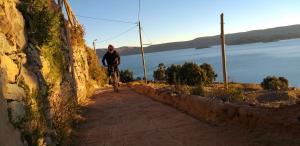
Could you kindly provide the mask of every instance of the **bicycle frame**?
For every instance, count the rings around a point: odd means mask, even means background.
[[[118,71],[117,71],[115,66],[108,66],[109,75],[109,79],[112,81],[113,87],[115,92],[118,92],[119,80],[119,75]]]

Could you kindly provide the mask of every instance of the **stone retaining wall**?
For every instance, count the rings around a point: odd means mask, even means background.
[[[172,93],[166,89],[156,89],[152,87],[141,85],[130,86],[133,90],[139,93],[148,95],[150,97],[154,100],[164,103],[183,111],[195,117],[200,119],[204,119],[208,121],[221,123],[236,124],[240,125],[245,126],[251,129],[259,128],[277,131],[278,132],[284,131],[288,131],[293,133],[300,134],[300,105],[296,105],[288,107],[275,109],[269,108],[258,107],[240,104],[226,103],[208,98],[204,97],[189,95],[176,95]]]

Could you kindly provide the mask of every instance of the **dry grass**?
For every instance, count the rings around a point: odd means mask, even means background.
[[[275,108],[292,105],[300,102],[300,90],[298,89],[286,91],[267,91],[263,90],[260,84],[248,83],[245,84],[241,83],[229,83],[229,89],[225,91],[223,84],[212,84],[208,86],[195,86],[193,87],[185,85],[176,85],[174,86],[162,83],[150,83],[147,85],[156,88],[166,88],[177,94],[198,95],[219,100],[232,102],[236,102],[254,105],[266,107]],[[132,84],[143,84],[143,82],[136,82]]]

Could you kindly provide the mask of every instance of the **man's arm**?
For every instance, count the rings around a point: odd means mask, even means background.
[[[120,56],[118,52],[116,55],[117,63],[117,65],[120,65]]]
[[[102,62],[103,66],[106,66],[105,59],[106,61],[106,53],[102,58]]]

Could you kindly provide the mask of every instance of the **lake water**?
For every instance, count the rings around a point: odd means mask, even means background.
[[[292,39],[290,40],[284,40],[276,42],[264,43],[257,43],[242,45],[236,45],[226,46],[227,52],[227,57],[228,75],[230,81],[250,83],[260,83],[264,77],[269,75],[282,76],[287,78],[292,86],[300,87],[300,39]],[[214,47],[203,49],[193,49],[195,48],[170,51],[147,53],[145,55],[149,79],[153,79],[153,71],[155,70],[159,63],[163,63],[167,66],[174,64],[182,64],[186,62],[194,62],[199,64],[206,63],[204,62],[211,64],[218,75],[217,81],[223,81],[222,76],[221,51],[220,46],[212,46]],[[143,71],[141,59],[141,55],[131,55],[127,56],[122,56],[120,69],[129,69],[133,71],[135,77],[143,77]]]

